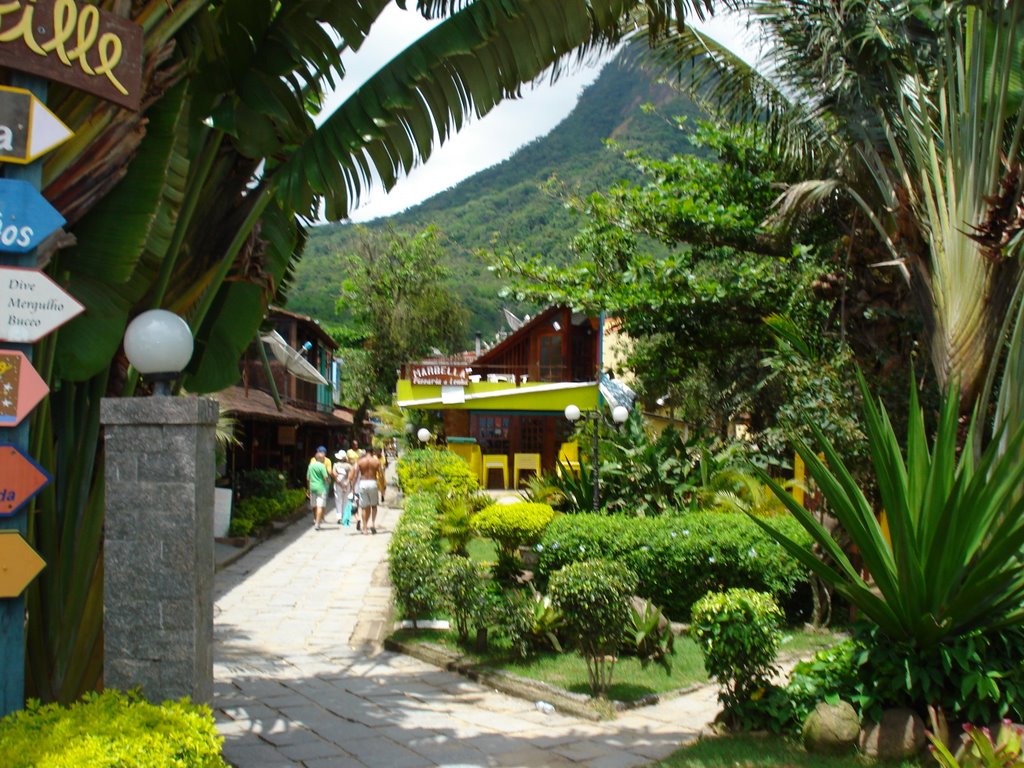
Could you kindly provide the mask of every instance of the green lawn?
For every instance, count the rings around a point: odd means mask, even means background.
[[[584,659],[575,652],[562,653],[544,652],[524,660],[513,658],[502,638],[492,638],[488,654],[477,654],[459,646],[454,632],[430,630],[399,630],[393,637],[403,642],[430,642],[452,648],[481,666],[504,670],[520,676],[542,681],[575,693],[589,693],[589,683]],[[671,673],[653,662],[645,667],[634,657],[622,656],[615,667],[609,698],[621,701],[635,701],[651,694],[668,692],[708,681],[699,649],[689,637],[679,636],[675,642]],[[836,636],[825,633],[807,633],[800,629],[787,632],[789,639],[779,650],[784,653],[796,652],[808,653],[814,648],[823,647],[836,642]]]
[[[879,763],[853,755],[842,757],[833,757],[807,753],[800,745],[777,736],[762,737],[746,735],[739,735],[717,738],[705,739],[678,751],[663,762],[656,764],[665,768],[864,768],[868,766],[888,766],[892,768],[920,768],[923,764],[917,761],[904,761],[896,763]]]

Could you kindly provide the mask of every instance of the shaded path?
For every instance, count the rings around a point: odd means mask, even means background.
[[[595,768],[643,765],[672,753],[682,742],[692,739],[717,710],[714,690],[709,688],[672,701],[630,712],[611,722],[596,723],[558,714],[544,715],[532,703],[492,691],[414,659],[380,650],[379,642],[388,629],[389,599],[385,560],[388,541],[400,511],[384,506],[378,516],[378,535],[363,536],[332,523],[319,532],[303,521],[258,547],[217,575],[215,590],[215,713],[219,730],[225,736],[224,757],[239,768],[301,767],[306,768],[456,766],[580,766]]]

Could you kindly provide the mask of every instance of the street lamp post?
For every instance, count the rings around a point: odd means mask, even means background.
[[[599,510],[600,497],[599,482],[599,427],[602,420],[602,414],[599,408],[589,411],[583,411],[574,404],[569,404],[564,410],[565,418],[574,424],[582,418],[592,423],[593,433],[592,472],[592,484],[593,488],[592,503],[592,508],[595,513]],[[626,421],[629,415],[629,409],[622,405],[618,405],[612,411],[613,424],[617,427]]]

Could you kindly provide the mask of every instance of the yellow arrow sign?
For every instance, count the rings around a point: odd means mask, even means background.
[[[17,598],[46,565],[42,559],[17,531],[0,531],[0,598]]]

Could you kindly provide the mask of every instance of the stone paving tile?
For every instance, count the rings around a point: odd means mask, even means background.
[[[281,754],[291,760],[296,761],[307,761],[317,758],[351,759],[351,756],[336,744],[322,739],[314,734],[308,734],[308,738],[301,742],[286,746],[279,747]]]
[[[367,765],[374,766],[388,766],[392,768],[419,768],[423,766],[433,766],[433,762],[422,756],[388,739],[375,736],[371,738],[350,740],[345,743],[345,749]]]
[[[225,760],[232,764],[246,768],[291,768],[296,764],[270,745],[259,743],[234,744],[230,741],[225,741],[222,752]]]

